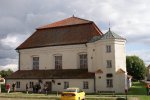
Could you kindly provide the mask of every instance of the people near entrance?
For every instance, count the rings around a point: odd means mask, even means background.
[[[39,82],[38,87],[38,93],[41,93],[42,92],[41,85]]]
[[[15,93],[16,85],[14,82],[12,85],[13,93],[14,91]]]
[[[33,93],[41,93],[42,92],[41,87],[41,85],[37,83],[38,84],[33,85]]]
[[[35,87],[35,93],[38,93],[38,84],[36,84]]]
[[[47,96],[48,94],[48,86],[45,82],[44,87],[44,91]]]
[[[26,92],[28,95],[28,91],[29,87],[27,82],[26,87]]]
[[[10,84],[6,84],[6,87],[7,93],[10,93]]]
[[[33,93],[36,93],[36,85],[33,85],[32,90],[33,88]]]

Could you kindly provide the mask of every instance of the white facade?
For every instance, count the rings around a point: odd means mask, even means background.
[[[47,47],[31,49],[20,50],[19,53],[20,51],[20,62],[21,70],[32,70],[33,67],[32,62],[32,58],[35,56],[39,57],[39,67],[40,65],[39,69],[55,69],[54,60],[54,56],[57,55],[62,55],[62,69],[79,69],[79,54],[83,53],[87,53],[87,48],[85,44],[80,44],[82,45],[75,45],[61,46]]]
[[[64,82],[69,82],[69,87],[78,87],[85,91],[87,93],[92,93],[94,90],[94,83],[93,79],[55,79],[55,81],[53,84],[52,79],[43,79],[42,81],[44,82],[41,84],[41,88],[44,89],[44,83],[47,82],[51,82],[51,90],[55,92],[61,92],[65,89],[64,86]],[[20,83],[20,88],[17,88],[16,86],[16,91],[25,91],[26,89],[26,85],[28,82],[29,86],[29,91],[33,91],[33,88],[30,88],[30,84],[29,84],[30,82],[37,83],[38,83],[38,80],[36,79],[29,79],[31,80],[23,79],[23,80],[21,79],[17,80],[19,79],[14,80],[16,79],[12,80],[8,80],[7,83],[21,82]],[[83,87],[83,83],[84,81],[88,81],[89,85],[89,88],[88,89],[84,89]],[[12,91],[12,86],[11,89]]]
[[[126,71],[126,62],[125,45],[125,40],[110,39],[112,40],[100,40],[94,43],[89,43],[88,46],[89,46],[88,51],[88,58],[89,65],[88,67],[90,72],[96,72],[96,70],[100,69],[104,72],[96,74],[96,92],[105,91],[114,91],[120,93],[124,93],[124,91],[126,87],[126,74],[128,73],[117,74],[117,72],[120,68],[121,69],[125,71]],[[108,79],[112,79],[113,81],[113,87],[109,88],[107,87],[106,80]],[[112,68],[107,68],[107,64],[106,62],[107,60],[111,60],[112,62]],[[111,52],[107,53],[106,50],[106,46],[109,45],[111,46]],[[107,79],[106,74],[110,73],[114,76],[112,78],[108,78]]]
[[[45,47],[29,49],[25,49],[19,50],[20,56],[20,70],[32,70],[33,68],[33,60],[32,62],[33,57],[39,57],[39,70],[45,69],[55,69],[54,58],[55,55],[61,55],[62,57],[62,69],[78,69],[80,68],[79,63],[79,55],[82,54],[87,54],[88,58],[88,72],[92,72],[95,73],[95,77],[96,78],[90,79],[55,79],[55,83],[52,83],[51,88],[52,86],[52,91],[63,91],[64,89],[64,82],[69,82],[69,87],[79,87],[85,91],[90,93],[94,92],[107,91],[114,91],[117,93],[124,93],[124,91],[126,87],[126,61],[125,44],[125,40],[117,39],[111,39],[107,40],[99,40],[95,42],[85,44],[71,45],[59,46]],[[35,83],[39,81],[36,79],[26,80],[28,79],[14,79],[12,80],[7,80],[7,84],[8,83],[20,82],[20,88],[17,88],[17,91],[25,91],[25,89],[26,83],[33,82]],[[88,82],[88,89],[83,89],[83,84],[84,80]],[[112,87],[108,87],[107,84],[107,79],[111,79],[112,81]],[[113,67],[109,68],[107,66],[107,60],[111,60],[111,66]],[[108,46],[108,44],[111,48],[111,52],[106,52],[106,46]],[[117,72],[120,68],[121,69],[125,71],[125,73],[118,74]],[[47,81],[52,82],[52,79],[43,79],[43,83]],[[95,72],[100,69],[103,73],[96,73]],[[112,75],[111,77],[107,77],[107,73]],[[32,87],[28,90],[32,91]],[[59,85],[57,84],[60,83]]]

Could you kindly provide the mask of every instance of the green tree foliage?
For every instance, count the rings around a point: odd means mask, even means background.
[[[5,77],[13,73],[14,72],[10,69],[6,70],[1,70],[0,73],[1,77]]]
[[[137,56],[127,56],[126,58],[127,70],[128,74],[134,77],[133,78],[133,79],[140,80],[144,79],[146,74],[146,68],[143,60],[141,59]]]

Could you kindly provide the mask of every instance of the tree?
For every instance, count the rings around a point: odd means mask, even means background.
[[[6,70],[8,71],[4,70],[0,71],[0,73],[1,77],[5,77],[8,76],[14,72],[10,69]]]
[[[146,74],[146,68],[143,60],[141,59],[137,56],[127,56],[126,58],[127,70],[128,74],[134,77],[133,78],[133,79],[140,80],[144,79]]]

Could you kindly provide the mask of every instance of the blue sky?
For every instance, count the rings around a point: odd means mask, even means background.
[[[12,68],[13,70],[17,70],[18,62],[18,55],[14,49],[24,41],[28,37],[34,32],[37,27],[67,18],[72,16],[73,14],[78,17],[94,21],[103,33],[107,31],[109,27],[109,21],[110,23],[111,30],[118,34],[127,39],[126,50],[127,55],[136,55],[143,59],[146,65],[150,64],[150,37],[149,33],[150,23],[150,10],[149,12],[150,6],[150,1],[148,0],[91,0],[73,0],[75,1],[69,0],[1,0],[0,3],[0,69]]]

